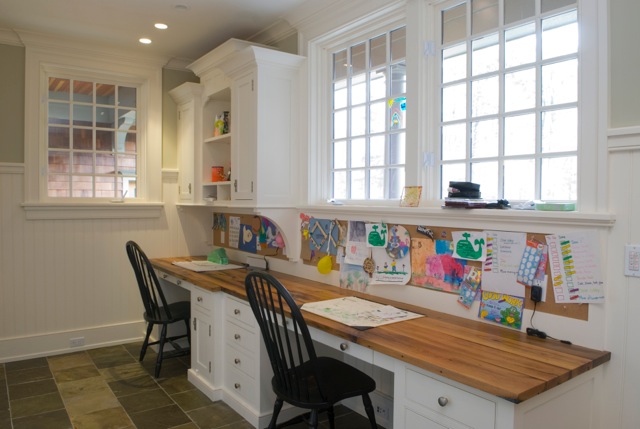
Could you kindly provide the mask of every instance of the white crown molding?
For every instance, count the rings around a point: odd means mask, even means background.
[[[356,25],[364,19],[371,18],[406,5],[406,0],[352,0],[348,1],[335,0],[324,2],[306,2],[284,17],[289,24],[303,34],[306,40],[312,40],[329,32],[333,32],[337,29],[348,29]]]
[[[181,58],[173,57],[167,61],[163,68],[168,69],[180,71],[190,71],[187,66],[195,61],[193,59]]]
[[[16,32],[10,29],[4,29],[0,28],[0,44],[10,45],[17,46],[24,46],[20,38]]]
[[[285,39],[297,33],[297,30],[285,20],[283,19],[270,26],[260,31],[248,39],[259,44],[272,46]]]

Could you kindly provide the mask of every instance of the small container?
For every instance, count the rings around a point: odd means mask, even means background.
[[[224,169],[222,166],[212,166],[211,171],[211,181],[214,182],[218,182],[223,181],[225,180]]]

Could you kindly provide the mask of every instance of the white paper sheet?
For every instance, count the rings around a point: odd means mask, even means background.
[[[243,266],[231,264],[218,264],[208,261],[175,261],[171,264],[188,269],[195,272],[204,272],[213,271],[228,270],[233,269],[244,268]]]
[[[483,265],[482,282],[481,286],[482,290],[502,293],[514,296],[525,296],[525,291],[524,286],[517,282],[517,274],[520,264],[526,243],[526,233],[505,232],[497,231],[486,231],[487,247],[487,254]]]

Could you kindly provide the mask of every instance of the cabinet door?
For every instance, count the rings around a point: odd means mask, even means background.
[[[178,122],[177,126],[178,142],[179,189],[179,196],[180,200],[193,200],[194,182],[194,134],[195,128],[194,119],[195,115],[194,102],[183,104],[178,107]]]
[[[255,73],[250,73],[234,81],[232,109],[232,131],[233,135],[232,150],[232,195],[234,200],[254,200],[256,186],[255,179],[257,164],[257,106]]]
[[[192,369],[198,373],[203,379],[211,380],[213,372],[212,354],[211,349],[213,342],[213,327],[209,318],[200,312],[194,311],[192,315],[191,356],[191,363]]]

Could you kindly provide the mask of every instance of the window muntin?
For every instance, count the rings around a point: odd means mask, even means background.
[[[134,86],[56,76],[48,76],[47,145],[47,196],[51,198],[137,198],[139,141],[138,134],[138,90]]]
[[[332,56],[332,122],[330,170],[331,174],[331,198],[347,200],[379,200],[400,199],[405,179],[406,123],[406,27],[395,28],[366,39],[354,41],[334,50]]]
[[[440,183],[440,197],[446,196],[449,181],[469,180],[481,184],[482,197],[518,200],[548,199],[555,200],[577,200],[578,106],[578,26],[576,5],[566,0],[469,0],[458,4],[447,3],[439,8],[439,56],[440,60],[439,89],[441,99],[439,159]]]

